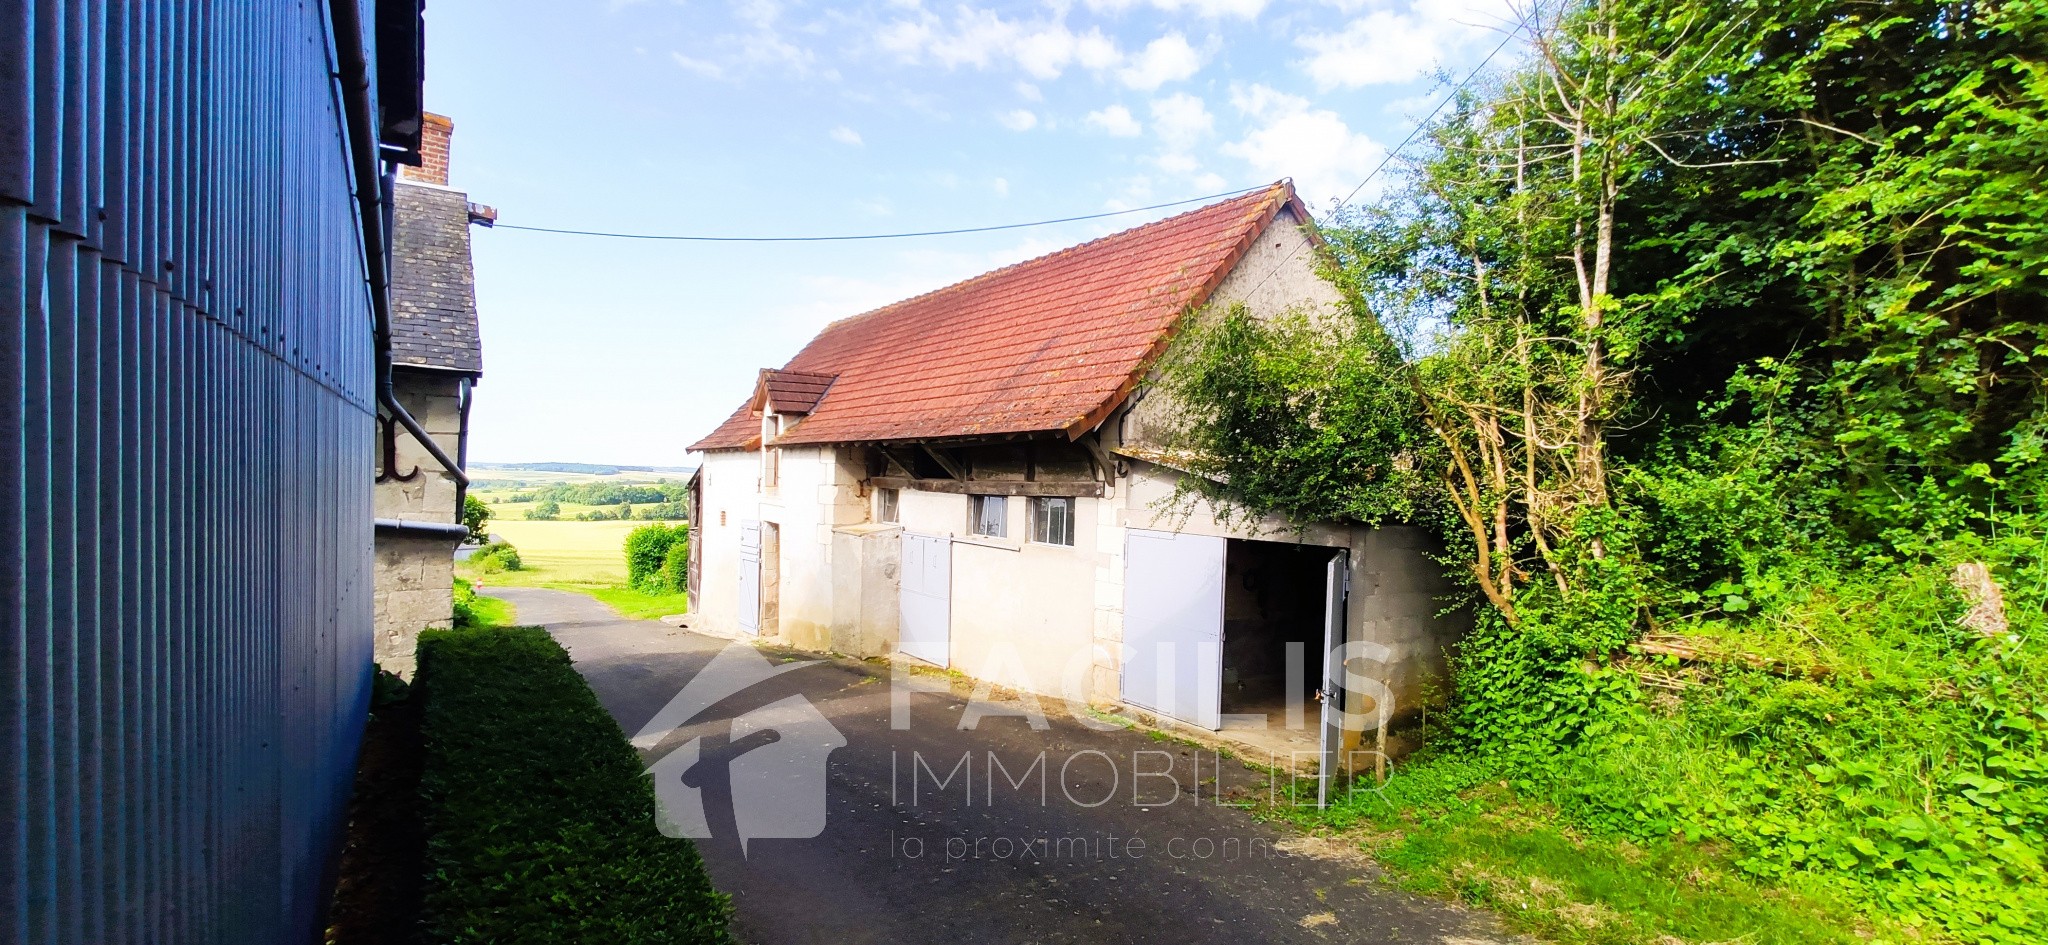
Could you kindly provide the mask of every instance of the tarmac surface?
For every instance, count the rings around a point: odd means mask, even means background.
[[[682,821],[692,821],[715,885],[735,897],[737,936],[749,943],[1004,943],[1419,943],[1475,945],[1512,941],[1490,916],[1399,891],[1381,881],[1372,863],[1349,847],[1257,821],[1235,804],[1269,789],[1267,774],[1197,747],[1094,720],[1100,731],[1047,704],[1048,727],[1034,730],[1015,703],[971,702],[961,681],[927,671],[911,678],[937,693],[909,692],[907,728],[893,724],[891,667],[736,643],[645,620],[629,620],[583,594],[529,588],[489,588],[517,607],[519,623],[547,626],[630,737],[640,732],[686,688],[690,691],[639,743],[664,798],[688,796]]]

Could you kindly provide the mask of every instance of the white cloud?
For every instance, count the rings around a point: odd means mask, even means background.
[[[1151,102],[1150,109],[1153,126],[1163,145],[1172,150],[1183,151],[1192,148],[1195,143],[1214,131],[1214,118],[1200,97],[1186,93],[1177,93]]]
[[[691,57],[679,52],[671,53],[672,60],[685,69],[712,78],[721,78],[744,67],[779,67],[798,77],[812,77],[817,56],[813,51],[783,37],[779,24],[781,6],[773,0],[742,0],[734,5],[734,19],[746,28],[744,32],[721,35],[710,45],[723,53],[716,61]],[[827,70],[818,74],[829,79],[838,79],[837,71]]]
[[[1172,12],[1191,11],[1205,17],[1214,18],[1228,16],[1255,18],[1268,4],[1269,0],[1087,0],[1087,7],[1097,11],[1119,12],[1144,3],[1163,11]]]
[[[1053,18],[1036,20],[1006,19],[998,12],[963,5],[956,9],[950,22],[924,9],[910,10],[910,15],[887,24],[874,33],[874,46],[910,64],[929,61],[950,69],[965,66],[981,69],[1015,66],[1037,80],[1055,80],[1073,65],[1099,72],[1119,65],[1125,57],[1112,38],[1093,27],[1079,33],[1067,27],[1057,10]]]
[[[833,140],[846,145],[859,147],[864,143],[860,134],[849,127],[843,125],[832,128],[828,134]]]
[[[724,69],[717,64],[709,61],[697,59],[678,52],[671,52],[671,58],[679,66],[686,70],[710,79],[719,79],[724,77]]]
[[[1169,82],[1187,79],[1199,72],[1203,64],[1203,56],[1178,32],[1171,32],[1151,42],[1131,60],[1131,64],[1119,71],[1118,76],[1130,88],[1147,91],[1154,90]]]
[[[1307,100],[1260,85],[1232,89],[1232,106],[1246,117],[1252,128],[1241,139],[1222,146],[1223,153],[1242,159],[1256,175],[1266,178],[1292,177],[1301,196],[1314,207],[1347,196],[1381,159],[1386,149],[1365,134],[1353,132],[1336,112],[1312,108]]]
[[[1119,105],[1111,105],[1103,109],[1089,113],[1085,119],[1087,123],[1117,137],[1133,137],[1142,133],[1142,127],[1125,106]]]
[[[991,183],[992,189],[998,197],[1007,197],[1010,190],[1010,185],[1006,178],[1000,177],[995,177]]]
[[[1338,31],[1309,33],[1296,37],[1295,43],[1309,54],[1297,62],[1321,89],[1352,88],[1413,80],[1462,51],[1499,36],[1496,29],[1514,21],[1512,10],[1497,0],[1415,0],[1404,9],[1374,9],[1355,19]]]
[[[1029,130],[1039,125],[1039,117],[1031,111],[1026,109],[1017,109],[997,115],[997,120],[1004,127],[1012,131],[1020,132]]]
[[[1014,88],[1019,97],[1031,102],[1042,102],[1044,98],[1042,91],[1034,83],[1020,81],[1015,84]]]

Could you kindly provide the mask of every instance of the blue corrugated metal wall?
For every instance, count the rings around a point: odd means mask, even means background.
[[[5,703],[0,710],[7,816],[0,824],[0,938],[8,942],[305,942],[317,936],[363,723],[371,665],[372,322],[325,4],[212,0],[0,0],[0,436],[0,614]]]

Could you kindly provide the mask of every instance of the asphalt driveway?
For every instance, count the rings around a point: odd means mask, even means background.
[[[891,727],[892,687],[886,667],[763,650],[772,666],[797,666],[714,702],[644,753],[652,763],[693,742],[700,755],[675,771],[698,792],[711,839],[697,841],[715,880],[737,902],[736,934],[753,943],[1206,943],[1353,942],[1476,945],[1507,940],[1490,917],[1399,892],[1378,881],[1371,865],[1332,845],[1296,836],[1227,805],[1265,787],[1264,776],[1227,759],[1128,730],[1094,731],[1057,712],[1042,732],[1015,716],[982,717],[971,731],[961,728],[969,700],[950,693],[910,695],[909,728]],[[545,625],[566,649],[628,735],[638,732],[730,643],[649,621],[627,620],[585,595],[537,589],[493,588],[486,592],[515,603],[520,623]],[[773,836],[807,832],[802,811],[763,828],[759,774],[801,780],[814,757],[760,750],[786,736],[748,723],[806,703],[829,723],[821,832],[805,840]],[[753,826],[743,853],[733,795],[737,782]],[[722,660],[713,675],[753,659]]]

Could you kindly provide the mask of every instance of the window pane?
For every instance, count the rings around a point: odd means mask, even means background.
[[[1070,497],[1034,497],[1031,501],[1031,524],[1032,540],[1041,543],[1072,546],[1073,542],[1074,522],[1074,499]]]
[[[973,533],[993,537],[1002,537],[1006,535],[1004,515],[1005,509],[1005,498],[1000,496],[972,496]]]
[[[899,519],[898,503],[899,499],[899,494],[897,490],[892,488],[879,489],[877,494],[878,502],[877,520],[882,523],[897,523]]]

